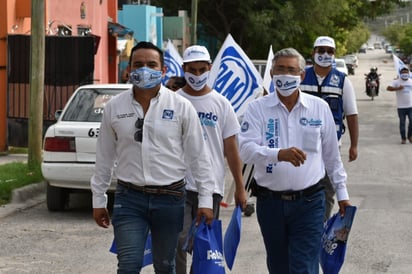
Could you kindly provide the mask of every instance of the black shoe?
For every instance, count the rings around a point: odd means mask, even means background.
[[[244,210],[244,215],[247,217],[251,216],[255,211],[254,204],[247,204],[245,209]]]

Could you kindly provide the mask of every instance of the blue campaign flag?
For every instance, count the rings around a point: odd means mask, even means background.
[[[240,240],[241,232],[241,211],[240,206],[236,206],[232,214],[232,217],[228,226],[225,233],[224,240],[223,244],[224,244],[223,248],[225,260],[227,265],[230,270],[232,269]]]
[[[184,76],[183,67],[182,69],[183,60],[179,53],[173,44],[169,39],[167,45],[165,52],[164,50],[164,59],[165,65],[167,68],[166,74],[163,79],[162,82],[165,86],[170,77],[175,76]]]
[[[249,102],[262,94],[263,88],[261,76],[252,62],[240,47],[234,40],[229,33],[213,63],[209,76],[208,85],[224,96],[229,100],[238,116],[241,116],[245,110]]]

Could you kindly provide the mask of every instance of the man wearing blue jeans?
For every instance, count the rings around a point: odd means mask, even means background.
[[[184,203],[186,195],[184,178],[186,174],[186,168],[190,167],[199,192],[198,221],[204,215],[208,224],[213,220],[212,203],[212,195],[214,183],[209,177],[212,172],[210,161],[206,153],[202,130],[196,111],[190,102],[179,95],[161,85],[161,79],[166,71],[162,51],[150,42],[140,42],[132,50],[128,68],[129,72],[129,81],[132,85],[131,89],[111,99],[105,107],[96,148],[96,160],[95,173],[91,180],[91,187],[93,195],[93,217],[97,224],[106,229],[110,224],[106,193],[111,181],[112,169],[118,180],[113,209],[113,227],[118,256],[118,273],[139,273],[142,266],[145,243],[150,229],[152,236],[152,254],[155,273],[175,274],[175,258],[178,236],[183,226]]]
[[[412,143],[412,80],[410,77],[410,72],[408,66],[402,66],[399,70],[399,78],[394,80],[387,88],[388,91],[396,92],[397,108],[399,120],[399,127],[401,138],[401,144],[406,144],[407,137],[410,143]],[[408,117],[408,126],[406,132],[406,117]]]
[[[257,197],[257,217],[265,245],[267,256],[266,260],[269,273],[296,273],[319,274],[319,253],[325,207],[325,194],[322,183],[325,178],[325,169],[328,174],[335,189],[341,214],[344,215],[346,206],[350,205],[346,184],[346,174],[341,160],[333,115],[327,103],[318,97],[301,92],[299,88],[300,81],[304,78],[305,59],[293,47],[278,51],[273,57],[271,72],[276,92],[257,99],[249,104],[243,118],[239,136],[240,156],[245,163],[255,165],[255,180],[254,192]]]

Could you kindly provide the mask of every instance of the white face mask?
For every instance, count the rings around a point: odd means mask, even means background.
[[[403,80],[408,80],[409,78],[409,73],[402,73],[401,75],[400,73],[400,78]]]
[[[198,91],[204,88],[206,84],[209,75],[209,71],[207,71],[202,74],[198,76],[188,72],[185,72],[185,77],[187,84],[189,84],[190,87],[195,90]]]
[[[334,60],[334,55],[329,55],[329,54],[325,52],[324,54],[315,53],[315,57],[314,60],[316,63],[317,64],[322,67],[327,67],[331,66]]]
[[[291,95],[299,86],[300,85],[301,77],[300,75],[296,76],[294,75],[290,75],[286,74],[288,75],[274,75],[272,80],[274,85],[279,92],[282,96],[287,97]]]

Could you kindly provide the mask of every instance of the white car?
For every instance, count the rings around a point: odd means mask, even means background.
[[[47,190],[46,194],[47,206],[50,211],[56,211],[65,209],[68,204],[70,191],[79,190],[86,190],[90,191],[90,180],[94,172],[96,156],[96,141],[99,134],[100,124],[104,107],[107,102],[114,96],[131,88],[130,84],[99,84],[81,86],[75,91],[66,104],[63,110],[56,112],[57,122],[49,127],[45,134],[43,146],[43,158],[41,166],[42,172],[47,184]],[[115,189],[115,178],[112,178],[111,191]]]
[[[346,75],[348,75],[348,70],[344,59],[339,58],[335,58],[335,62],[334,62],[336,69],[342,72]]]
[[[354,66],[354,68],[357,68],[358,66],[359,60],[358,62],[358,57],[354,54],[351,54],[343,56],[343,60],[344,59],[346,64],[350,64]]]

